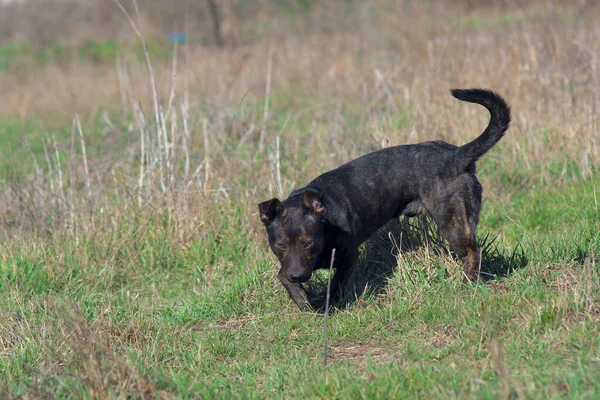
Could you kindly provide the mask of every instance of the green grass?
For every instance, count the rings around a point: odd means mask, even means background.
[[[71,149],[71,139],[74,133],[74,154],[79,158],[82,153],[78,131],[73,132],[70,120],[62,115],[51,120],[34,118],[26,120],[0,119],[0,140],[3,144],[0,148],[0,176],[9,177],[14,180],[22,179],[26,174],[34,172],[35,168],[34,159],[41,168],[47,167],[47,161],[45,155],[44,146],[51,160],[51,164],[55,162],[55,153],[54,140],[56,142],[62,168],[67,168]],[[108,141],[105,133],[107,126],[100,115],[94,121],[81,121],[86,145],[86,154],[91,155],[107,152],[112,148],[117,149],[128,145],[129,138],[123,135],[118,136],[114,135]]]
[[[496,277],[478,285],[464,285],[459,278],[460,265],[443,251],[404,252],[398,260],[389,257],[390,241],[375,238],[363,250],[362,268],[352,279],[346,304],[329,317],[327,368],[323,364],[323,315],[299,312],[276,279],[276,263],[264,241],[264,233],[252,213],[258,198],[234,196],[200,208],[194,237],[179,241],[175,237],[177,219],[166,210],[139,214],[133,219],[121,219],[108,230],[75,236],[58,234],[43,238],[17,239],[0,244],[0,320],[0,395],[79,398],[114,396],[204,398],[500,398],[512,396],[531,398],[597,398],[599,394],[600,362],[599,286],[600,220],[597,202],[600,180],[564,178],[564,169],[535,166],[529,171],[518,171],[518,164],[504,166],[497,149],[480,163],[478,171],[486,192],[479,233]],[[99,121],[84,125],[89,155],[116,152],[131,139],[124,135],[111,145]],[[20,131],[40,132],[34,123],[3,122],[1,132],[6,143],[17,145]],[[310,117],[300,115],[287,124],[302,141],[311,136]],[[17,170],[31,164],[30,154],[20,149],[4,160],[4,168]],[[311,153],[288,154],[282,162],[285,174],[310,161]],[[280,130],[287,118],[277,109],[291,97],[286,92],[275,94],[273,128]],[[57,130],[62,155],[67,162],[70,131]],[[393,129],[404,129],[403,115],[381,119]],[[315,290],[322,290],[327,274],[319,273],[316,278]],[[487,191],[502,190],[508,197],[488,197]],[[351,135],[363,128],[362,123],[347,127]],[[296,97],[294,108],[306,105],[306,98]],[[43,148],[32,147],[36,157],[43,157]],[[539,179],[539,171],[545,170],[548,179]],[[347,120],[356,115],[348,108]]]
[[[511,177],[511,165],[503,166],[496,149],[477,169],[485,191],[479,233],[493,278],[484,284],[464,285],[459,278],[460,265],[442,248],[401,253],[399,260],[389,256],[391,242],[375,238],[363,248],[362,266],[354,276],[345,305],[329,316],[328,367],[323,366],[323,315],[299,312],[276,279],[276,266],[253,210],[259,197],[230,195],[228,199],[215,197],[194,212],[190,223],[198,225],[190,239],[176,238],[178,218],[163,209],[140,211],[134,218],[119,216],[116,206],[112,211],[117,222],[106,228],[77,235],[60,233],[37,237],[19,237],[0,244],[0,391],[0,395],[70,398],[118,397],[245,398],[502,398],[597,398],[600,394],[599,256],[600,252],[599,180],[595,179],[564,179],[563,169],[544,168],[549,180],[539,179],[540,165]],[[109,147],[110,136],[103,136],[101,122],[85,124],[89,155],[109,153],[111,159],[130,139],[124,135]],[[36,133],[36,126],[4,121],[2,134],[8,143],[17,143],[17,132],[27,129]],[[282,160],[285,174],[312,160],[309,150]],[[304,117],[296,117],[288,127],[303,140],[312,133]],[[4,159],[6,169],[31,164],[29,153],[15,152],[10,160]],[[57,135],[66,162],[70,130]],[[405,123],[403,117],[389,117],[387,123],[401,131]],[[319,273],[314,287],[322,292],[326,274]],[[279,130],[286,120],[278,113],[271,122]],[[273,97],[283,103],[290,95],[281,92]],[[494,190],[507,193],[506,197],[488,196]],[[359,124],[349,127],[350,135],[362,128]],[[43,149],[34,148],[34,154],[43,158]]]
[[[140,60],[144,58],[143,48],[141,43],[128,44],[119,42],[113,39],[97,40],[87,40],[74,44],[69,44],[57,42],[44,47],[31,46],[26,43],[18,42],[8,42],[0,46],[0,73],[9,73],[13,71],[30,71],[48,64],[64,65],[70,62],[85,61],[97,64],[104,64],[113,65],[117,56],[121,54],[133,54]],[[168,58],[171,54],[170,46],[165,39],[153,41],[148,48],[149,54],[156,58]]]
[[[467,286],[438,272],[441,267],[455,272],[460,267],[447,257],[415,253],[405,253],[384,290],[368,296],[329,316],[329,366],[323,367],[323,316],[298,312],[276,280],[274,261],[265,247],[257,247],[240,203],[217,209],[214,226],[221,228],[202,235],[186,249],[171,246],[168,217],[148,222],[141,228],[126,224],[111,234],[113,241],[101,245],[84,239],[78,243],[58,242],[42,251],[27,249],[5,254],[0,270],[3,345],[11,349],[0,359],[0,376],[4,376],[4,389],[17,396],[33,393],[72,397],[88,397],[120,389],[122,374],[130,374],[151,391],[183,397],[408,398],[496,398],[508,393],[535,398],[559,397],[592,398],[599,396],[600,347],[598,259],[600,252],[597,208],[593,199],[598,182],[590,181],[565,188],[533,188],[515,195],[510,205],[486,204],[481,223],[481,235],[491,231],[503,233],[499,245],[507,251],[519,241],[528,264],[505,277],[476,286]],[[105,377],[112,385],[93,378],[94,374]]]
[[[31,157],[32,152],[42,159],[43,157],[42,137],[39,137],[40,125],[38,121],[0,120],[0,140],[3,144],[0,150],[0,174],[3,176],[9,176],[17,174],[16,170],[22,171],[22,167],[25,165],[24,161],[27,160],[27,165],[33,164]],[[31,138],[30,131],[36,131],[35,139],[30,142],[31,153],[29,150],[25,144],[25,140],[29,141]]]
[[[10,42],[0,46],[0,71],[6,70],[13,64],[15,59],[30,52],[30,47],[26,43],[18,42]]]

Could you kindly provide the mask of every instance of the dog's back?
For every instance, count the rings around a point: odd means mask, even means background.
[[[480,89],[452,90],[453,96],[461,100],[480,104],[486,107],[491,113],[490,123],[479,137],[471,142],[459,147],[442,141],[432,141],[415,144],[390,147],[364,155],[316,178],[306,187],[294,193],[300,193],[307,188],[323,192],[327,202],[339,204],[345,213],[334,216],[340,223],[345,222],[348,229],[360,231],[362,240],[367,238],[392,218],[401,215],[416,215],[422,208],[420,202],[432,197],[435,193],[440,191],[449,178],[458,176],[464,173],[475,174],[475,161],[500,140],[508,128],[510,121],[510,109],[504,100],[492,91]]]

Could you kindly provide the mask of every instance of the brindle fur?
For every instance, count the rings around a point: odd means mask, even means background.
[[[463,262],[466,278],[475,279],[479,271],[481,250],[476,246],[475,235],[482,199],[482,188],[476,176],[475,162],[489,150],[503,137],[510,124],[510,108],[500,96],[491,91],[481,89],[455,90],[450,93],[459,100],[481,104],[489,110],[491,118],[488,126],[478,138],[460,147],[440,141],[432,141],[409,145],[391,147],[370,153],[323,174],[303,188],[296,190],[284,201],[275,198],[259,204],[260,217],[266,228],[271,249],[280,261],[279,279],[291,297],[301,310],[308,310],[303,283],[309,280],[314,270],[329,267],[332,250],[336,249],[334,267],[336,271],[332,281],[332,297],[337,300],[356,263],[359,246],[387,222],[402,215],[412,217],[419,215],[429,215]]]

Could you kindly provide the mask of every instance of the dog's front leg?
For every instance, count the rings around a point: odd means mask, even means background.
[[[337,268],[335,273],[331,282],[331,290],[330,292],[332,303],[338,303],[342,296],[342,291],[346,285],[352,273],[359,255],[358,248],[352,248],[341,254],[339,259],[336,260]]]
[[[306,293],[304,287],[299,283],[294,283],[289,281],[283,274],[279,274],[278,277],[280,281],[287,291],[290,297],[302,311],[308,311],[308,307],[306,299]]]

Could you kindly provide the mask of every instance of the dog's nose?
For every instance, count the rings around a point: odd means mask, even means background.
[[[290,272],[290,280],[295,283],[301,283],[307,281],[306,276],[302,271],[294,271]]]

